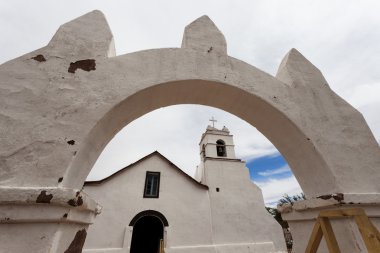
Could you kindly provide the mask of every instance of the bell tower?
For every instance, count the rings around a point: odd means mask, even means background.
[[[224,126],[221,130],[216,128],[213,123],[217,120],[212,119],[213,126],[209,125],[207,126],[206,131],[202,134],[201,139],[199,144],[200,152],[200,158],[201,162],[196,171],[195,178],[197,180],[204,184],[207,184],[206,175],[205,173],[206,167],[213,167],[219,163],[217,162],[223,162],[222,164],[226,164],[226,162],[241,162],[241,160],[236,158],[235,153],[234,146],[233,137],[230,133],[227,127]]]
[[[269,231],[276,231],[281,234],[279,226],[264,208],[264,202],[261,191],[250,179],[249,172],[245,165],[245,162],[236,158],[234,147],[233,137],[227,128],[218,129],[213,124],[208,126],[202,136],[199,144],[201,161],[197,168],[196,179],[203,184],[208,186],[208,192],[212,230],[212,239],[215,244],[222,244],[227,241],[230,242],[244,243],[252,240],[251,238],[252,234],[260,234],[264,229],[268,233],[273,233]],[[262,252],[274,252],[274,250],[263,250]],[[267,241],[263,236],[260,240]],[[233,249],[228,252],[234,252]],[[214,123],[214,119],[210,120]]]
[[[202,134],[201,140],[199,145],[200,147],[201,162],[208,158],[219,159],[236,159],[234,147],[233,138],[228,129],[224,127],[220,130],[212,126],[208,126],[205,133]]]

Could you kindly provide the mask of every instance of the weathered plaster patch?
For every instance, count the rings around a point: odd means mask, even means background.
[[[81,206],[83,203],[83,198],[80,196],[78,196],[77,199],[70,199],[67,203],[72,206],[76,207],[77,206]]]
[[[78,68],[83,70],[86,71],[96,70],[96,66],[95,59],[88,59],[84,60],[80,60],[75,62],[70,63],[70,66],[68,70],[69,73],[75,73]]]
[[[45,57],[41,54],[40,54],[36,56],[31,58],[31,59],[35,60],[39,62],[45,62],[46,61]]]
[[[76,203],[75,199],[70,199],[67,203],[72,206],[76,206]]]
[[[332,198],[339,202],[343,201],[344,200],[344,196],[343,193],[337,193],[335,194],[323,195],[316,197],[324,200],[327,200]]]
[[[81,206],[83,204],[83,200],[81,196],[79,196],[77,200],[77,206]]]
[[[51,194],[46,194],[46,192],[44,189],[37,198],[36,201],[36,203],[50,203],[50,202],[53,197],[53,195]]]
[[[82,229],[77,232],[73,240],[66,251],[63,253],[81,253],[87,234],[86,230],[84,229]]]
[[[71,145],[75,145],[75,140],[71,140],[67,141],[68,144]]]

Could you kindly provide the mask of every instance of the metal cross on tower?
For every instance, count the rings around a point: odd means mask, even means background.
[[[211,118],[213,119],[208,120],[212,122],[213,129],[215,126],[214,127],[215,122],[216,122],[218,121],[214,119],[214,117]]]

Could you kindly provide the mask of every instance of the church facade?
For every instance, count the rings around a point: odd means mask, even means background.
[[[283,252],[285,248],[281,227],[265,209],[264,203],[261,191],[249,178],[249,174],[244,162],[235,157],[233,137],[225,126],[222,130],[209,126],[200,141],[200,150],[201,162],[197,169],[195,178],[189,176],[158,152],[154,152],[108,177],[102,180],[86,182],[83,189],[87,194],[96,199],[103,208],[101,213],[89,228],[83,252],[120,252],[143,253],[171,252],[196,253],[235,252],[239,253],[264,252]]]

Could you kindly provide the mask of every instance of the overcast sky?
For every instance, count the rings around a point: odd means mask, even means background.
[[[333,90],[363,113],[377,140],[380,139],[380,1],[375,0],[371,1],[344,0],[340,1],[326,0],[315,1],[305,0],[292,1],[286,0],[241,1],[207,0],[114,1],[110,0],[98,1],[93,0],[69,1],[36,0],[12,1],[0,0],[0,63],[14,58],[46,45],[60,25],[95,9],[101,10],[105,14],[115,38],[117,55],[151,48],[180,47],[184,27],[195,19],[206,14],[213,20],[226,37],[229,54],[274,75],[283,56],[292,48],[296,48],[315,65],[321,70]],[[190,175],[193,175],[195,167],[199,162],[198,142],[212,115],[218,120],[216,127],[227,126],[235,138],[236,152],[239,157],[246,160],[253,179],[262,189],[267,203],[272,203],[285,193],[292,194],[300,192],[297,182],[273,145],[252,126],[232,115],[218,109],[196,105],[179,105],[160,109],[150,113],[133,122],[122,130],[108,145],[89,176],[91,180],[101,178],[137,160],[155,150],[159,151]]]

